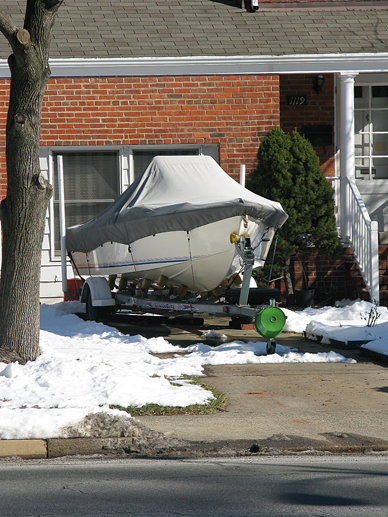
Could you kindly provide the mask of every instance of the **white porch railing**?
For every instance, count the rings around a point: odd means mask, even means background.
[[[378,225],[377,221],[371,221],[370,217],[355,182],[347,179],[347,192],[349,213],[347,219],[347,228],[342,230],[342,236],[348,236],[350,245],[354,256],[364,280],[372,301],[379,305],[379,266],[378,243]]]

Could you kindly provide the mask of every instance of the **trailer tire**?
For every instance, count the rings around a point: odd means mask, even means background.
[[[253,306],[258,305],[262,305],[268,303],[272,299],[278,302],[281,302],[282,294],[280,290],[275,288],[250,288],[249,291],[248,304]],[[234,305],[239,303],[241,289],[230,289],[226,291],[226,301],[229,303]]]
[[[97,321],[98,319],[97,308],[92,306],[92,300],[91,291],[88,285],[85,285],[84,291],[85,290],[84,294],[86,301],[86,319],[90,321]]]
[[[111,315],[115,313],[115,306],[106,306],[96,307],[92,305],[92,296],[90,287],[86,284],[84,288],[84,297],[86,305],[86,319],[90,321],[94,321],[99,322],[108,320]]]

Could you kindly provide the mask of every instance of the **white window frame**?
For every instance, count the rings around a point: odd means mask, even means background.
[[[47,165],[46,175],[53,188],[55,183],[54,166],[55,155],[61,154],[62,151],[65,154],[71,152],[85,152],[114,151],[118,152],[119,164],[118,170],[119,178],[119,195],[123,190],[123,185],[128,184],[128,160],[125,155],[124,148],[119,146],[54,146],[56,147],[41,148],[40,152],[41,162],[41,168],[45,161]],[[60,262],[61,258],[55,254],[54,213],[54,196],[51,197],[48,210],[50,253],[50,262]]]
[[[159,149],[164,151],[168,149],[180,150],[185,150],[189,149],[198,150],[198,155],[209,155],[213,157],[218,164],[219,162],[219,146],[216,144],[173,144],[169,145],[163,144],[158,145],[138,145],[128,146],[128,176],[131,184],[135,180],[134,161],[133,154],[134,156],[134,151],[156,151]]]
[[[369,120],[372,120],[372,110],[381,110],[381,108],[371,108],[372,101],[371,97],[372,93],[372,87],[377,86],[388,86],[388,74],[384,74],[362,74],[356,77],[355,82],[355,86],[368,87],[368,102],[366,107],[358,108],[355,107],[355,112],[368,110],[369,116]],[[371,126],[369,123],[369,131],[362,131],[358,134],[364,134],[368,135],[369,141],[369,151],[368,155],[357,155],[355,150],[355,160],[364,159],[369,160],[369,174],[361,177],[357,174],[357,169],[361,168],[356,164],[356,181],[365,180],[373,180],[373,176],[372,172],[373,168],[373,158],[388,158],[388,154],[380,155],[374,154],[372,148],[372,141],[374,141],[374,136],[379,134],[384,135],[388,135],[388,101],[387,103],[387,108],[383,108],[387,113],[387,131],[375,131],[371,130]]]

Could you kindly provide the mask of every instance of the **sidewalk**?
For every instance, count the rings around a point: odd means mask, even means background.
[[[211,415],[147,416],[138,418],[147,429],[135,430],[131,436],[121,437],[117,436],[90,438],[0,441],[0,457],[16,456],[26,458],[40,458],[79,454],[121,454],[167,456],[240,455],[262,453],[280,453],[310,450],[336,452],[388,451],[388,365],[362,355],[360,351],[335,349],[339,354],[356,359],[357,363],[269,364],[225,365],[206,367],[204,382],[222,391],[228,399],[226,411]],[[227,335],[228,340],[253,341],[263,340],[251,329],[238,330],[229,328],[227,319],[205,318],[205,324],[199,327],[183,325],[174,321],[155,329],[150,325],[136,332],[153,335],[159,331],[172,343],[187,346],[204,340],[201,334],[210,329]],[[306,340],[301,335],[282,333],[276,342],[304,353],[329,352],[332,348]],[[119,330],[131,332],[130,323],[123,327],[117,324]]]

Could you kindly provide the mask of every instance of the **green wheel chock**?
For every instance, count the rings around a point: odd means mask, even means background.
[[[286,321],[286,317],[282,310],[276,307],[268,307],[257,314],[255,318],[255,327],[258,333],[264,337],[269,339],[274,338],[282,332],[284,326]]]

